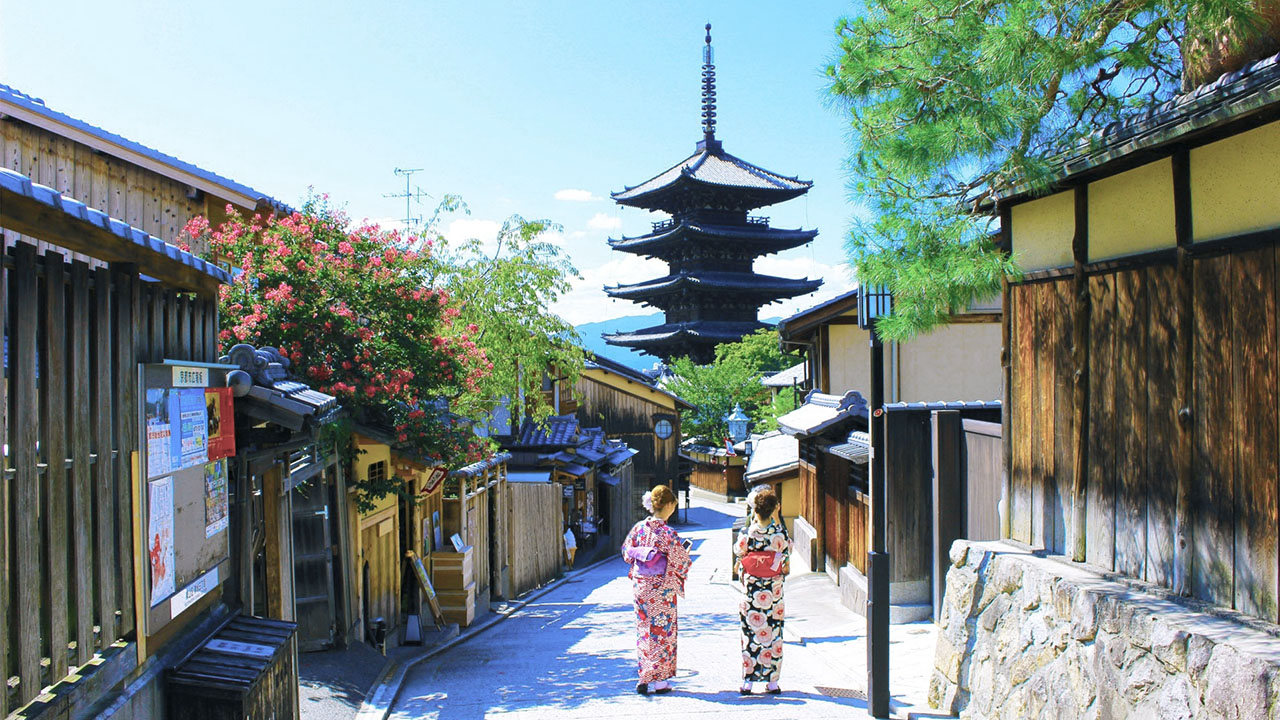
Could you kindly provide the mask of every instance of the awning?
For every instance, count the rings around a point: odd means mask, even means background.
[[[611,486],[617,486],[620,482],[620,478],[610,474],[601,472],[597,474],[597,480]]]
[[[871,444],[869,434],[861,431],[850,432],[846,443],[834,445],[824,449],[828,453],[843,458],[857,464],[867,464],[870,459]]]
[[[563,466],[559,466],[557,469],[561,472],[577,478],[583,477],[590,472],[590,468],[574,463],[570,463]]]

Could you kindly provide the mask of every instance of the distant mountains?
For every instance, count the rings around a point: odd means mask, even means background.
[[[630,332],[664,323],[664,316],[661,312],[646,315],[629,316],[582,324],[575,326],[586,349],[598,355],[623,364],[637,370],[651,369],[660,359],[641,352],[607,344],[601,336],[604,333]],[[781,318],[764,318],[763,322],[776,323]]]

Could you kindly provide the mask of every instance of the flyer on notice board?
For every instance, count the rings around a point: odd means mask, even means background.
[[[235,433],[232,389],[227,387],[205,389],[208,443],[208,461],[214,461],[235,455]]]
[[[222,460],[205,464],[204,471],[206,491],[205,496],[206,522],[206,539],[228,528],[228,500],[227,463]]]
[[[176,588],[175,577],[176,572],[173,540],[174,514],[173,479],[171,475],[148,482],[148,498],[149,516],[147,545],[151,571],[151,605],[155,606],[174,593]]]

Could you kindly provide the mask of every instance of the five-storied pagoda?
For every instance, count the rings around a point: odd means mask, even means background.
[[[765,304],[812,292],[822,284],[822,280],[792,279],[755,274],[753,258],[808,244],[818,231],[770,228],[767,218],[748,215],[753,210],[797,197],[808,191],[813,183],[779,175],[729,155],[715,136],[715,71],[708,23],[702,70],[702,138],[694,154],[652,179],[611,195],[618,204],[667,213],[672,218],[654,223],[652,232],[643,236],[608,240],[613,249],[663,260],[670,266],[667,276],[635,284],[604,288],[608,295],[660,308],[665,314],[665,324],[634,331],[603,336],[609,344],[636,348],[669,361],[684,355],[701,364],[712,362],[716,345],[734,341],[767,325],[758,320],[758,309]]]

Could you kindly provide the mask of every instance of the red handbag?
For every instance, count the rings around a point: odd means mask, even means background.
[[[783,559],[781,553],[770,551],[750,551],[741,558],[742,572],[749,575],[760,578],[771,578],[779,576],[782,572]]]

